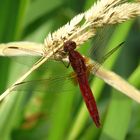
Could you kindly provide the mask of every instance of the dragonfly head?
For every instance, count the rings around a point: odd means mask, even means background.
[[[66,52],[70,52],[70,51],[75,49],[76,47],[76,43],[73,41],[69,40],[65,42],[64,45],[64,51]]]

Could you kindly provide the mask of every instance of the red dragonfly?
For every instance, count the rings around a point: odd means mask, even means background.
[[[69,40],[64,43],[64,50],[67,54],[68,52],[69,60],[69,61],[72,67],[76,74],[77,80],[79,84],[79,85],[82,95],[87,107],[91,117],[95,123],[98,128],[100,125],[100,120],[98,111],[96,103],[93,95],[88,82],[87,72],[87,68],[85,62],[85,60],[82,55],[78,52],[74,50],[76,47],[76,43],[73,41]]]
[[[73,41],[69,40],[64,43],[64,52],[68,53],[69,59],[69,65],[70,63],[73,69],[76,74],[77,79],[82,95],[86,105],[91,117],[92,118],[94,122],[97,127],[100,127],[100,119],[96,103],[95,99],[89,85],[88,80],[88,71],[89,71],[87,67],[85,62],[87,61],[85,59],[79,52],[75,51],[76,45],[77,44]],[[114,52],[119,48],[121,47],[124,42],[122,42],[116,47],[111,50],[105,55],[101,61],[102,64],[113,52]]]
[[[76,74],[77,81],[78,81],[81,92],[91,117],[95,123],[96,126],[99,127],[100,127],[100,119],[98,111],[96,104],[96,102],[93,95],[89,85],[88,82],[88,71],[89,71],[85,63],[86,60],[85,59],[80,53],[74,50],[76,47],[76,43],[73,41],[69,40],[64,43],[64,52],[67,53],[68,53],[69,58],[69,62],[74,70]],[[101,63],[102,63],[114,52],[119,48],[121,47],[124,42],[118,45],[118,46],[114,48],[106,54],[100,62]],[[18,86],[24,84],[28,84],[33,82],[37,82],[38,83],[42,81],[38,80],[36,81],[27,81],[16,84]]]

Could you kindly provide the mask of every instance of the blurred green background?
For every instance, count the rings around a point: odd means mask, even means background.
[[[134,101],[123,95],[97,78],[92,78],[90,81],[91,87],[96,98],[101,118],[102,127],[97,129],[89,116],[81,96],[78,87],[72,86],[64,80],[59,81],[56,80],[52,81],[52,86],[43,86],[35,84],[26,88],[26,90],[14,91],[5,101],[0,104],[0,140],[78,140],[139,140],[140,136],[140,105]],[[0,0],[0,43],[24,40],[43,43],[44,39],[49,32],[52,32],[66,23],[73,17],[79,13],[84,11],[90,7],[94,2],[94,0],[50,0]],[[125,41],[124,47],[118,51],[104,64],[106,68],[111,69],[127,80],[136,87],[140,89],[140,69],[139,65],[140,51],[140,18],[136,18],[111,28],[104,33],[105,39],[101,39],[102,37],[97,41],[99,46],[99,54],[104,52],[105,45],[108,50],[113,47],[117,46],[121,42]],[[21,58],[24,64],[16,62],[5,57],[0,57],[0,72],[1,76],[0,81],[0,89],[1,93],[11,84],[29,69],[27,61],[34,61],[30,59],[26,61],[24,57]],[[46,78],[58,75],[62,76],[72,71],[71,69],[67,69],[59,62],[47,62],[45,70],[42,68],[36,72],[35,71],[29,79],[37,79]],[[94,50],[90,47],[94,46],[94,39],[84,44],[79,50],[86,55],[89,49]],[[64,88],[71,86],[68,91]],[[56,86],[53,82],[56,81]]]

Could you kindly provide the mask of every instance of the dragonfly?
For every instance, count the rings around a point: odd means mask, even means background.
[[[64,45],[64,52],[68,55],[69,59],[68,68],[71,65],[75,73],[76,81],[78,82],[80,89],[81,92],[86,105],[90,115],[94,122],[97,127],[100,127],[100,120],[99,113],[97,107],[96,102],[94,98],[93,94],[90,88],[88,81],[88,74],[90,70],[94,65],[89,69],[89,68],[86,64],[86,60],[79,52],[75,50],[77,46],[75,42],[71,40],[67,40],[66,42],[65,40],[63,47]],[[101,64],[111,55],[117,50],[121,47],[124,42],[123,42],[111,50],[106,54],[102,58],[99,63]],[[35,81],[24,81],[26,82],[22,82],[15,85],[15,86],[19,87],[18,86],[31,83]],[[9,49],[14,49],[18,50],[18,47],[13,47]],[[37,80],[37,83],[41,82],[39,81],[41,80]],[[96,70],[98,70],[97,68]],[[20,51],[20,48],[19,49]]]
[[[90,88],[88,81],[88,77],[90,70],[96,65],[88,65],[86,64],[87,62],[86,58],[82,56],[79,52],[75,50],[77,46],[76,42],[75,42],[71,40],[68,40],[64,42],[63,47],[64,54],[65,53],[68,55],[69,61],[68,65],[66,66],[67,68],[71,65],[75,73],[74,75],[70,77],[70,79],[72,78],[76,79],[76,80],[79,85],[80,90],[82,94],[82,96],[87,107],[89,113],[91,117],[97,128],[99,128],[101,125],[100,121],[99,112],[97,107],[96,102],[91,89]],[[65,79],[65,77],[57,77],[57,79],[56,78],[52,78],[43,80],[43,79],[40,80],[26,81],[16,84],[15,86],[20,87],[26,84],[27,85],[29,84],[34,85],[34,83],[36,84],[40,84],[40,86],[43,82],[44,86],[46,86],[48,85],[48,81],[50,82],[52,79],[52,82],[55,82],[55,80],[60,80]],[[109,51],[109,52],[104,55],[100,61],[100,62],[99,66],[97,62],[97,64],[99,67],[96,67],[96,72],[100,66],[105,60],[117,50],[125,43],[123,42],[117,46]],[[67,76],[66,79],[68,79]]]

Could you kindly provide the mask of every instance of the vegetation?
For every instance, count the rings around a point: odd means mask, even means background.
[[[88,113],[81,97],[79,89],[66,80],[66,82],[61,76],[62,80],[49,80],[47,84],[42,82],[40,83],[27,84],[24,90],[20,87],[1,103],[0,108],[0,140],[39,140],[46,140],[91,140],[95,139],[104,140],[139,140],[140,134],[140,121],[139,104],[125,96],[111,87],[106,85],[101,79],[91,77],[90,84],[97,101],[101,118],[102,127],[98,129],[95,126]],[[89,8],[93,4],[93,0],[80,1],[70,0],[65,1],[61,0],[58,1],[54,0],[1,0],[0,9],[1,9],[0,16],[0,42],[2,43],[25,40],[42,43],[49,32],[52,32],[60,27],[73,17]],[[104,35],[96,40],[92,39],[84,44],[79,50],[82,54],[87,54],[87,51],[94,46],[99,45],[100,54],[103,55],[106,47],[109,50],[125,40],[123,48],[112,56],[110,58],[104,65],[106,68],[111,69],[123,77],[138,89],[140,88],[140,69],[139,65],[140,47],[139,48],[140,40],[139,38],[140,34],[140,22],[139,17],[121,24],[119,24],[115,27],[110,27],[110,29],[106,31],[99,31]],[[37,59],[27,58],[23,56],[21,64],[16,58],[11,59],[4,57],[0,57],[0,71],[1,75],[0,82],[0,89],[1,93],[18,78],[22,75],[29,69],[28,65]],[[39,79],[66,75],[73,71],[70,69],[66,69],[61,62],[51,61],[46,64],[45,70],[43,66],[29,77],[29,79]],[[98,44],[94,43],[94,41],[100,43]],[[105,36],[105,40],[101,38]]]

